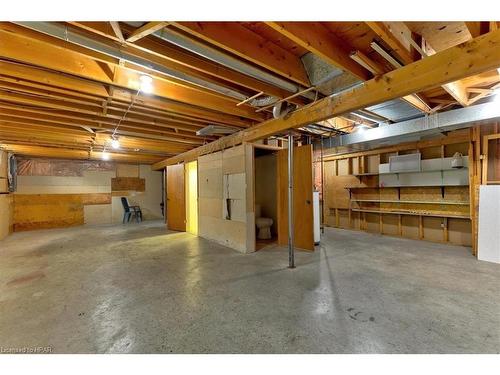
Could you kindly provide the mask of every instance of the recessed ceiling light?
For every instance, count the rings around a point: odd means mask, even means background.
[[[110,161],[110,157],[109,153],[108,153],[104,151],[103,153],[102,151],[102,160],[108,161],[109,159]]]

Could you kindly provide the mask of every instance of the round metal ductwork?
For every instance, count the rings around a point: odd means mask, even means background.
[[[292,111],[296,109],[298,107],[294,104],[292,104],[284,102],[278,102],[273,108],[273,116],[275,119],[280,118],[282,118]]]

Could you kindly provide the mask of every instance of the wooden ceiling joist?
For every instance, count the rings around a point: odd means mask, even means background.
[[[310,86],[306,71],[299,58],[277,45],[239,24],[232,22],[174,22],[173,25],[184,31],[218,47],[234,54],[242,58],[302,85],[308,87]]]
[[[320,121],[362,108],[435,87],[473,75],[498,68],[500,64],[500,29],[489,33],[457,46],[445,50],[370,80],[348,92],[335,96],[331,96],[320,100],[311,105],[291,113],[286,118],[272,119],[249,129],[244,130],[182,154],[153,165],[153,169],[160,169],[166,166],[194,158],[208,152],[213,152],[246,141],[250,142],[259,139],[291,129],[301,127],[314,122]]]
[[[79,52],[75,52],[71,43],[60,41],[54,38],[47,40],[46,36],[41,40],[37,34],[30,31],[26,34],[22,27],[0,24],[0,56],[11,59],[70,74],[106,84],[111,84],[133,90],[138,90],[141,72],[123,68],[117,60],[113,59],[105,64],[111,64],[114,69],[114,75],[110,77],[109,72],[103,68],[103,63],[93,59],[94,51],[83,49]],[[155,95],[161,97],[204,108],[258,121],[264,120],[265,116],[256,112],[248,106],[236,107],[237,100],[222,97],[206,91],[197,89],[165,79],[157,79],[154,83]],[[112,67],[108,66],[110,72]]]
[[[292,94],[287,91],[223,66],[189,53],[175,46],[155,40],[151,38],[144,38],[134,42],[131,47],[142,51],[165,59],[163,65],[177,71],[190,75],[196,75],[196,72],[208,75],[220,80],[228,82],[251,90],[280,98],[284,98]],[[114,39],[106,30],[105,23],[91,22],[71,22],[71,24],[85,30]],[[305,104],[304,100],[300,98],[294,98],[291,102],[301,105]],[[199,78],[207,79],[207,76]]]
[[[352,74],[362,80],[366,80],[372,77],[369,72],[350,58],[349,55],[351,51],[342,40],[329,31],[322,25],[316,22],[266,22],[267,25],[277,31],[281,34],[317,56],[321,57],[325,61],[336,67]]]

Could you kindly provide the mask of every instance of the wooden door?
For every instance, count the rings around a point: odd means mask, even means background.
[[[294,229],[294,244],[296,248],[310,251],[314,251],[313,216],[313,181],[312,158],[312,145],[307,145],[294,148],[294,161],[293,165],[294,181],[293,185]],[[288,241],[288,149],[278,151],[278,171],[277,175],[278,205],[278,241],[279,245],[286,246]]]
[[[167,217],[167,228],[171,230],[182,231],[186,231],[186,217],[185,194],[185,189],[184,164],[179,164],[177,165],[167,166],[167,197],[166,201]]]

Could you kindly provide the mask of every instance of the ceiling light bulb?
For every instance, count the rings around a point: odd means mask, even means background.
[[[106,160],[104,161],[110,160],[110,156],[109,153],[108,153],[104,151],[102,153],[102,160]]]
[[[111,141],[111,145],[113,149],[119,149],[120,147],[120,143],[118,139],[112,139]]]
[[[147,75],[141,75],[139,79],[140,79],[140,90],[145,93],[151,93],[153,90],[153,86],[152,84],[153,80],[151,76]]]

